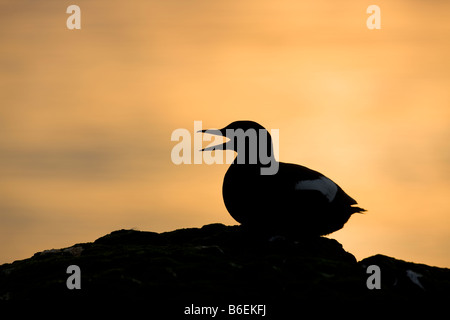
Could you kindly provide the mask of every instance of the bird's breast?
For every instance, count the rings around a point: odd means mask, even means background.
[[[238,222],[243,223],[248,219],[255,215],[262,215],[266,211],[274,209],[269,207],[274,205],[273,199],[277,197],[273,192],[272,188],[274,184],[272,183],[273,177],[266,175],[261,175],[259,166],[232,164],[225,175],[223,183],[223,199],[226,207],[229,212]]]

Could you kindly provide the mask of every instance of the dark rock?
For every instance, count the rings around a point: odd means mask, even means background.
[[[445,268],[432,267],[427,265],[407,262],[382,255],[379,254],[362,260],[360,264],[364,269],[369,265],[378,265],[382,271],[381,286],[383,292],[387,292],[393,297],[397,297],[400,299],[409,299],[438,301],[445,297],[450,297],[450,270]]]
[[[198,303],[221,306],[233,303],[246,304],[267,304],[272,306],[272,313],[282,310],[303,308],[316,304],[367,304],[374,303],[424,301],[442,301],[450,298],[450,270],[411,263],[380,255],[373,256],[358,262],[353,255],[345,251],[340,243],[335,240],[322,237],[310,239],[291,239],[275,235],[258,234],[240,227],[214,224],[198,228],[183,229],[163,233],[145,232],[133,230],[119,230],[102,237],[91,243],[78,244],[69,248],[48,250],[36,254],[31,258],[0,266],[0,300],[19,301],[51,301],[55,302],[120,301],[124,303],[144,303],[156,306],[167,305],[176,314],[182,314],[184,306]],[[78,265],[81,270],[81,290],[69,290],[65,283],[69,276],[66,272],[68,265]],[[381,290],[368,290],[366,283],[369,276],[366,272],[368,265],[378,265],[381,270]],[[332,310],[328,307],[320,311]]]

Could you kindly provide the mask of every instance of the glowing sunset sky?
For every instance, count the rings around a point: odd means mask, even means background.
[[[255,120],[269,129],[279,129],[281,161],[301,164],[321,172],[336,182],[369,212],[353,216],[343,229],[331,235],[359,259],[379,253],[410,261],[450,268],[450,3],[443,1],[325,1],[213,0],[65,1],[0,0],[0,264],[26,258],[38,251],[92,241],[114,230],[131,228],[159,232],[214,223],[237,224],[227,212],[222,200],[221,184],[228,165],[174,165],[170,157],[172,148],[171,133],[179,127],[193,131],[194,120],[202,121],[204,128],[217,128],[239,119]],[[71,3],[81,7],[82,30],[68,30],[66,9]],[[368,30],[366,7],[376,3],[381,9],[381,30]]]

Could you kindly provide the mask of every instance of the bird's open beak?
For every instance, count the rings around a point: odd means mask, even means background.
[[[204,133],[221,136],[225,136],[222,131],[223,130],[213,129],[206,129],[204,130],[200,130],[196,132],[200,133],[200,132]],[[226,141],[225,143],[213,146],[209,146],[200,150],[201,151],[223,150],[226,150]]]

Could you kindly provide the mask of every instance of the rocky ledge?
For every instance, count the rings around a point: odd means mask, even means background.
[[[335,240],[324,237],[309,239],[294,240],[279,236],[256,235],[237,226],[227,226],[220,224],[213,224],[197,228],[183,229],[162,233],[127,230],[115,231],[90,243],[81,243],[68,248],[47,250],[36,254],[31,258],[0,266],[0,301],[47,301],[58,302],[117,301],[159,306],[163,304],[179,314],[198,311],[197,306],[226,306],[230,304],[241,305],[243,314],[245,305],[282,305],[281,311],[288,306],[297,310],[319,302],[322,306],[330,302],[345,306],[358,304],[383,305],[387,303],[443,303],[450,301],[450,270],[403,261],[382,255],[373,256],[358,262],[352,254],[345,251],[340,243]],[[67,270],[72,264],[79,267],[78,279],[72,278],[78,275],[72,270]]]

